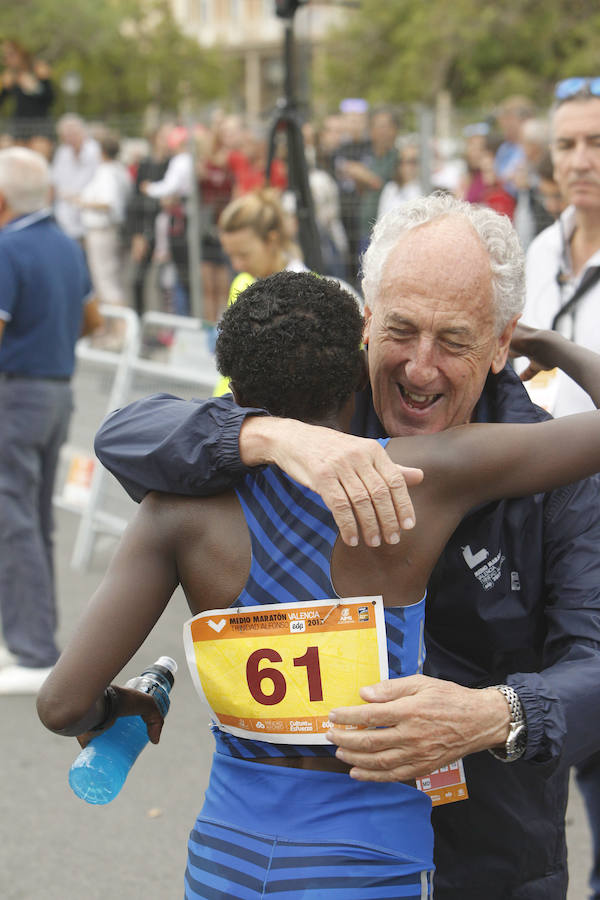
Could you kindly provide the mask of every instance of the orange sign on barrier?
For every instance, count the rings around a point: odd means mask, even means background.
[[[63,490],[63,499],[66,503],[83,508],[87,504],[90,495],[91,483],[95,465],[95,461],[92,457],[81,454],[77,454],[72,457],[69,467]]]

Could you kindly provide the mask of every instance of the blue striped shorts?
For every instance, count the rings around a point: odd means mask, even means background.
[[[268,766],[215,754],[204,805],[190,836],[185,881],[185,900],[257,900],[264,897],[279,897],[283,900],[391,900],[425,900],[432,897],[433,847],[429,798],[414,788],[400,784],[360,783],[343,774]]]

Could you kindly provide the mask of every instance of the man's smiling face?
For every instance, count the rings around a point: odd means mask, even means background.
[[[365,339],[368,343],[369,370],[375,409],[389,436],[438,432],[470,421],[490,368],[496,373],[505,365],[513,322],[499,336],[496,324],[490,264],[485,248],[471,225],[464,218],[444,217],[401,236],[385,263],[377,295],[366,309]]]

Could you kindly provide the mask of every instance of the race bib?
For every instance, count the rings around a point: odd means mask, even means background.
[[[220,729],[241,737],[270,742],[301,744],[328,744],[325,734],[332,726],[327,717],[333,707],[362,704],[358,688],[388,678],[388,667],[383,602],[380,596],[211,610],[201,613],[184,624],[184,647],[193,682]]]

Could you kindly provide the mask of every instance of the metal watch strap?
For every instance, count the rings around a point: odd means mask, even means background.
[[[527,729],[526,720],[522,704],[516,691],[508,685],[495,685],[491,687],[502,693],[508,703],[510,714],[510,731],[504,748],[495,748],[488,750],[495,758],[503,762],[513,762],[522,757],[525,751],[527,742]]]

